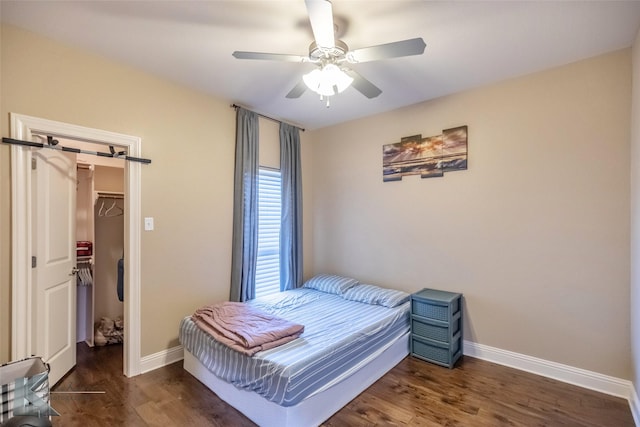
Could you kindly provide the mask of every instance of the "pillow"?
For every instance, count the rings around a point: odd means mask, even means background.
[[[378,286],[366,284],[360,284],[349,289],[341,296],[345,299],[376,305],[379,305],[391,308],[395,307],[409,300],[411,294],[398,290],[378,287]]]
[[[303,286],[305,288],[313,289],[328,293],[340,295],[360,282],[356,279],[344,277],[336,275],[325,274],[321,274],[315,276],[307,281]]]

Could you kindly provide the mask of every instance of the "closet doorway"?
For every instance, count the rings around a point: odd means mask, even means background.
[[[77,154],[76,234],[77,244],[77,255],[76,342],[85,342],[89,347],[123,343],[124,327],[124,286],[122,274],[124,270],[124,216],[125,210],[124,165],[122,160]],[[96,151],[94,144],[65,141],[64,146]]]
[[[12,338],[11,353],[12,359],[20,359],[36,353],[41,338],[34,319],[42,315],[34,306],[32,297],[35,291],[34,278],[38,271],[32,267],[32,255],[39,246],[33,239],[36,231],[32,222],[33,197],[32,190],[32,162],[34,158],[31,149],[19,146],[11,146],[12,204],[12,258]],[[124,279],[124,345],[123,370],[126,377],[140,374],[140,282],[141,194],[140,189],[141,163],[125,162],[124,167],[124,243],[125,262]],[[137,137],[33,117],[11,113],[11,138],[36,142],[37,134],[102,145],[102,151],[109,151],[109,146],[125,147],[129,156],[141,157],[141,140]],[[76,323],[74,318],[72,335],[68,341],[73,341],[73,352],[75,360]],[[72,213],[74,224],[73,240],[75,252],[75,212]],[[75,179],[76,172],[74,163],[73,174]],[[74,292],[73,307],[76,302]],[[77,311],[73,310],[73,318]]]

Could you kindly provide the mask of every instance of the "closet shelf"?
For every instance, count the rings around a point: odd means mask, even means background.
[[[94,197],[96,201],[100,198],[115,199],[124,199],[124,193],[120,192],[99,191],[95,191]]]

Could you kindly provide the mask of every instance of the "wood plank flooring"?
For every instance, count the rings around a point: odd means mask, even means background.
[[[524,372],[464,356],[455,369],[451,370],[408,357],[382,378],[323,424],[327,426],[382,426],[399,425],[422,426],[559,426],[616,427],[635,426],[627,401]],[[53,419],[53,426],[227,426],[239,427],[256,425],[225,403],[184,370],[179,362],[130,379],[122,375],[122,346],[116,345],[91,349],[81,342],[78,346],[78,365],[52,389],[51,405],[62,415]],[[105,393],[87,394],[70,393],[80,391],[97,391]]]

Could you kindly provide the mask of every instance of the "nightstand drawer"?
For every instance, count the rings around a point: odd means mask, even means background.
[[[455,294],[431,290],[424,290],[413,295],[411,301],[411,310],[412,314],[441,321],[447,321],[460,310],[460,298],[453,297]],[[438,300],[436,299],[441,293],[446,299]]]
[[[461,340],[459,339],[455,340],[451,345],[447,345],[443,347],[434,342],[430,342],[420,339],[419,337],[413,336],[411,340],[411,352],[413,356],[448,367],[452,367],[455,362],[461,356]]]
[[[449,323],[444,322],[432,321],[428,319],[414,316],[411,321],[411,330],[414,335],[446,343],[452,341],[454,336],[460,332],[460,316],[458,316]]]

